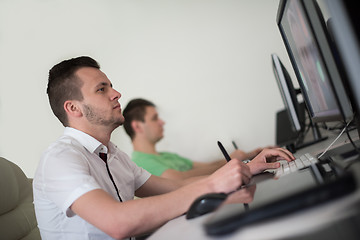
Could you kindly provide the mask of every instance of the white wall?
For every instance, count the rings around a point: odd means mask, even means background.
[[[129,1],[115,0],[51,0],[0,0],[0,155],[18,164],[29,177],[33,176],[42,151],[62,134],[63,127],[53,115],[48,104],[46,89],[48,70],[61,60],[81,55],[89,55],[98,60],[103,70],[123,96],[120,102],[124,108],[129,100],[135,97],[143,97],[155,102],[162,118],[166,121],[165,136],[159,146],[159,150],[175,151],[194,160],[207,161],[222,157],[215,141],[221,140],[230,153],[233,149],[230,140],[235,140],[241,149],[250,150],[258,146],[273,145],[275,140],[275,112],[283,106],[271,67],[270,54],[276,51],[292,75],[292,69],[276,23],[278,0],[133,0]],[[114,132],[112,140],[129,155],[132,150],[130,142],[122,127]]]

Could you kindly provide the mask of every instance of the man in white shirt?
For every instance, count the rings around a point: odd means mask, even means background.
[[[242,185],[248,183],[252,175],[248,166],[237,159],[233,159],[210,176],[200,178],[195,182],[185,185],[182,181],[171,180],[151,175],[143,169],[136,166],[127,155],[118,149],[110,140],[112,131],[122,124],[124,120],[119,102],[121,94],[112,88],[112,84],[105,74],[101,71],[97,62],[89,57],[79,57],[63,61],[53,67],[50,71],[47,91],[51,107],[54,113],[66,128],[62,137],[49,147],[44,153],[35,174],[33,185],[35,210],[42,239],[121,239],[146,233],[162,225],[168,221],[186,212],[192,202],[200,195],[212,192],[223,192],[228,193],[237,189]],[[261,152],[253,161],[259,170],[267,161],[281,158],[289,161],[293,160],[292,154],[283,149],[268,149]],[[241,190],[243,202],[248,202],[252,200],[251,192],[245,188]],[[134,194],[142,199],[134,200]]]

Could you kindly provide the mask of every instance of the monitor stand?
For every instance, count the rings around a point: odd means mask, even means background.
[[[323,137],[320,132],[319,128],[317,124],[310,121],[310,126],[312,133],[312,137],[314,138],[310,141],[302,142],[299,144],[298,144],[295,146],[296,150],[309,146],[322,141],[326,140],[329,137]]]
[[[311,117],[310,120],[309,127],[313,136],[309,139],[307,136],[303,136],[297,139],[299,141],[293,142],[292,142],[286,145],[286,148],[293,153],[300,149],[317,143],[325,140],[329,137],[324,137],[322,136],[320,131],[318,125],[311,120]],[[301,121],[304,125],[303,132],[306,131],[305,126],[305,116],[307,113],[309,117],[309,115],[308,110],[305,104],[306,103],[300,103],[299,106],[299,117]]]

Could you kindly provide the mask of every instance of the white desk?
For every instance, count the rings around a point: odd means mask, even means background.
[[[360,192],[359,189],[351,195],[318,206],[269,221],[250,225],[240,229],[228,235],[212,237],[207,235],[202,225],[211,214],[211,213],[194,219],[188,220],[183,215],[168,222],[148,238],[150,240],[175,239],[194,239],[198,240],[207,239],[224,239],[228,240],[233,239],[276,239],[294,237],[307,233],[321,229],[333,223],[340,222],[354,216],[360,218]],[[299,154],[309,152],[315,155],[321,152],[332,142],[335,137],[333,136],[327,140],[299,151]],[[346,136],[342,136],[334,146],[338,146],[349,141]],[[360,163],[353,167],[359,168],[357,176],[360,183]],[[356,136],[358,133],[352,133]]]
[[[173,240],[194,239],[198,240],[209,239],[222,239],[226,240],[239,239],[253,239],[262,240],[277,239],[294,236],[307,232],[315,231],[332,223],[349,217],[355,214],[360,214],[360,190],[348,197],[331,202],[312,209],[304,211],[274,220],[248,226],[229,235],[218,237],[207,236],[202,226],[203,223],[209,215],[206,215],[190,220],[185,219],[185,215],[170,221],[149,237],[148,240]]]

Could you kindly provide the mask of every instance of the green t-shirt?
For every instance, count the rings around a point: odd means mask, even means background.
[[[173,169],[179,171],[186,171],[192,169],[193,165],[192,161],[178,155],[174,153],[164,152],[159,153],[159,155],[143,153],[142,152],[134,151],[132,154],[132,160],[139,166],[143,168],[149,172],[154,175],[159,176],[167,169]]]

